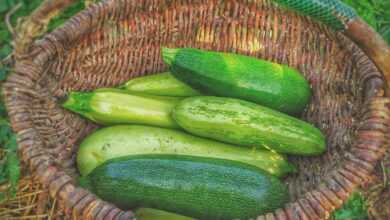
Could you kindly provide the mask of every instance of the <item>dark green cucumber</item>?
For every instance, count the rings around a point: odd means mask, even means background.
[[[81,179],[80,184],[93,192],[103,200],[114,203],[120,208],[127,209],[141,206],[163,210],[202,219],[248,219],[279,208],[288,201],[288,193],[286,187],[275,177],[258,168],[238,162],[226,160],[196,157],[165,155],[140,155],[116,158],[108,161],[94,169],[89,175]]]
[[[151,75],[135,78],[129,81],[119,88],[121,88],[130,91],[137,92],[141,92],[147,94],[153,95],[181,97],[187,97],[200,95],[200,93],[186,84],[177,79],[169,72],[164,72],[166,73],[162,73]]]
[[[290,114],[297,114],[301,113],[309,101],[311,94],[310,88],[308,83],[302,75],[296,70],[287,66],[274,63],[246,56],[236,54],[205,51],[190,48],[176,49],[162,48],[164,62],[170,65],[170,70],[174,76],[196,89],[207,94],[219,96],[238,98],[250,101]]]
[[[96,167],[106,161],[113,158],[130,155],[145,154],[174,154],[199,156],[226,159],[240,161],[261,168],[274,175],[279,177],[296,170],[293,166],[289,164],[283,156],[265,149],[253,149],[236,146],[198,137],[196,137],[180,131],[162,128],[147,126],[125,125],[119,125],[100,129],[84,139],[80,146],[77,156],[77,162],[79,170],[82,175],[86,175]]]
[[[153,209],[147,208],[140,208],[135,211],[136,219],[139,220],[195,220],[195,219],[181,215],[160,210]]]
[[[262,146],[283,153],[302,155],[317,155],[325,152],[325,139],[321,131],[308,123],[271,109],[250,102],[237,99],[206,96],[200,96],[183,99],[174,109],[172,113],[173,117],[182,128],[191,133],[202,137],[206,137],[229,143],[246,146]]]
[[[177,124],[173,120],[170,115],[173,108],[181,99],[180,98],[146,95],[138,93],[133,93],[117,89],[100,89],[93,92],[71,92],[63,106],[64,108],[80,114],[85,117],[97,123],[106,125],[121,124],[135,124],[150,125],[171,128],[178,128]]]

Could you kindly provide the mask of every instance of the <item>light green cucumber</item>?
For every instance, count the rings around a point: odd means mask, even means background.
[[[261,146],[283,153],[299,155],[319,155],[325,151],[325,140],[324,136],[319,129],[308,123],[293,117],[259,105],[250,102],[237,99],[206,96],[199,96],[184,99],[173,109],[173,117],[182,128],[191,133],[199,136],[213,139],[228,143],[245,146]]]
[[[119,88],[135,92],[141,92],[147,94],[153,95],[168,96],[187,97],[200,95],[200,93],[194,89],[182,82],[177,79],[169,72],[164,72],[166,73],[162,73],[140,77],[132,79]]]
[[[63,103],[63,107],[74,112],[78,113],[87,118],[97,123],[106,125],[125,124],[133,124],[150,125],[171,128],[179,128],[171,117],[171,112],[173,108],[182,98],[156,96],[134,93],[117,89],[100,89],[93,92],[71,92],[68,97],[65,103]]]
[[[286,161],[284,157],[279,154],[263,149],[253,149],[236,146],[194,136],[188,134],[180,131],[169,129],[147,126],[125,125],[119,125],[100,129],[84,139],[80,146],[77,156],[77,163],[79,170],[82,175],[86,175],[91,172],[94,168],[106,161],[113,158],[130,155],[149,154],[173,154],[197,156],[226,159],[240,161],[260,168],[276,176],[282,176],[290,172],[296,171],[294,167]]]

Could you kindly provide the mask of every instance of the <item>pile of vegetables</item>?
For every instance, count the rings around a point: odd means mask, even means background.
[[[322,154],[326,149],[325,139],[321,131],[312,125],[297,118],[309,102],[311,93],[309,84],[299,72],[290,67],[246,56],[187,48],[174,49],[162,48],[163,59],[169,67],[169,72],[133,79],[118,88],[106,88],[88,92],[71,92],[63,105],[67,109],[77,113],[95,122],[106,126],[88,136],[81,144],[77,156],[77,163],[81,175],[80,184],[105,200],[111,202],[124,209],[139,208],[137,212],[141,219],[186,219],[190,217],[204,219],[248,219],[272,211],[283,206],[289,200],[287,187],[278,179],[298,170],[283,155],[313,156]]]

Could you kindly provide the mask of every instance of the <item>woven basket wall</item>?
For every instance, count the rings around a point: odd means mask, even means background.
[[[69,218],[90,219],[133,219],[133,211],[122,211],[76,185],[77,170],[75,164],[75,153],[81,140],[95,129],[96,125],[61,108],[59,103],[69,91],[87,91],[98,88],[118,85],[134,77],[161,72],[168,68],[162,63],[160,46],[175,47],[192,47],[243,54],[289,65],[300,70],[310,83],[313,91],[312,101],[302,117],[320,128],[327,137],[327,151],[322,157],[290,157],[291,161],[299,167],[299,172],[286,178],[284,182],[288,185],[292,201],[283,208],[257,219],[327,219],[332,210],[342,205],[352,191],[367,180],[378,161],[389,147],[390,99],[384,96],[386,82],[371,60],[348,38],[306,18],[280,8],[266,0],[223,0],[106,0],[90,7],[70,20],[63,26],[34,44],[28,58],[16,64],[15,71],[4,86],[4,93],[13,129],[17,132],[22,160],[31,170],[39,182],[49,189],[51,196],[55,197]]]

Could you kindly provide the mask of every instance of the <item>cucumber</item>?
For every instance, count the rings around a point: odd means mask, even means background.
[[[288,201],[288,192],[285,186],[275,177],[255,167],[235,161],[198,157],[165,155],[140,155],[115,158],[104,163],[96,168],[87,176],[81,178],[80,184],[91,191],[104,200],[112,203],[123,209],[127,209],[141,206],[163,210],[201,219],[249,219],[281,207]]]
[[[174,130],[147,126],[127,125],[119,125],[101,129],[95,132],[83,140],[80,146],[77,156],[77,162],[79,170],[82,175],[86,175],[99,165],[109,159],[121,156],[143,154],[177,154],[218,158],[234,160],[244,162],[263,169],[276,176],[282,176],[290,172],[295,171],[295,168],[286,161],[282,155],[263,149],[257,149],[255,150],[247,148],[239,147],[193,136],[183,132]]]
[[[287,66],[274,63],[246,56],[236,54],[205,51],[189,48],[176,49],[162,48],[163,58],[166,64],[170,65],[170,70],[175,77],[203,93],[217,96],[230,97],[242,99],[260,104],[282,112],[295,115],[301,113],[309,101],[311,95],[311,91],[308,83],[302,75],[296,70]]]
[[[118,89],[100,89],[93,92],[71,92],[67,99],[63,105],[64,108],[80,114],[85,117],[97,123],[105,125],[124,124],[135,124],[150,125],[171,128],[178,128],[178,125],[174,121],[170,115],[173,108],[181,99],[181,98],[155,96],[136,93],[132,93]]]
[[[325,139],[321,131],[310,124],[274,110],[250,102],[237,99],[206,96],[201,96],[183,99],[174,109],[172,113],[173,117],[180,126],[185,130],[196,135],[213,139],[228,143],[245,146],[261,146],[283,153],[299,155],[317,155],[325,152]]]
[[[155,209],[145,208],[138,208],[135,212],[136,219],[139,220],[195,220],[195,219],[181,215],[179,215],[174,213],[170,213],[165,211]]]
[[[169,72],[164,72],[166,73],[162,73],[135,78],[129,81],[119,88],[130,91],[137,92],[141,92],[146,94],[155,95],[166,96],[187,97],[200,95],[200,93],[194,89],[182,82],[178,80]]]

